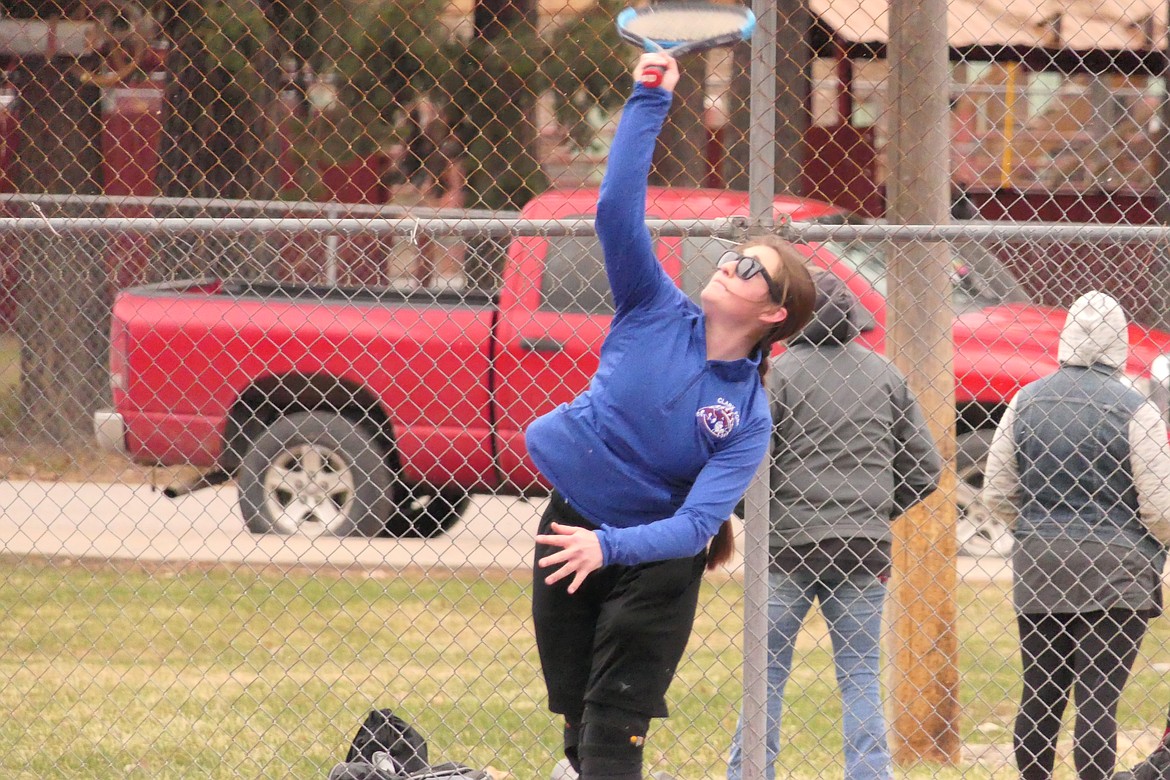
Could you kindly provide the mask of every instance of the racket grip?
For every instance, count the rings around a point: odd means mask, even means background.
[[[658,65],[648,65],[643,70],[641,82],[645,87],[658,87],[663,83],[666,67]]]

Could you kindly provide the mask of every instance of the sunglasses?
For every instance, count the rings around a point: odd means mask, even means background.
[[[721,255],[717,264],[720,267],[731,262],[735,263],[734,274],[742,280],[749,280],[757,275],[761,275],[768,287],[770,299],[778,305],[783,305],[787,294],[787,284],[783,287],[777,284],[761,262],[757,258],[745,255],[733,250],[728,250]]]

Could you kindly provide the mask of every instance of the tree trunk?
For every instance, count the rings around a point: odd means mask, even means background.
[[[751,155],[749,136],[752,117],[750,110],[752,45],[748,42],[736,44],[732,51],[731,77],[726,96],[728,119],[722,131],[725,156],[721,162],[722,179],[730,189],[748,191],[750,186],[749,174]]]
[[[204,171],[213,164],[204,135],[205,108],[214,98],[204,65],[209,57],[204,44],[193,28],[202,14],[196,2],[187,2],[177,7],[169,20],[168,36],[175,44],[168,57],[167,70],[170,78],[166,86],[162,108],[162,130],[160,134],[160,160],[156,175],[156,185],[161,195],[172,198],[194,198],[208,194]],[[205,246],[192,235],[159,234],[151,239],[156,250],[150,255],[150,267],[146,269],[146,280],[155,281],[199,277],[210,273],[211,263]],[[156,215],[164,217],[199,216],[197,209],[156,209]]]
[[[201,172],[207,165],[205,144],[199,133],[198,123],[210,98],[206,70],[202,65],[208,60],[205,46],[193,29],[200,12],[198,3],[188,2],[178,7],[170,20],[169,37],[176,43],[168,58],[167,72],[172,75],[166,86],[163,105],[162,132],[160,138],[160,162],[156,176],[157,187],[163,196],[179,198],[197,196],[203,183]]]
[[[261,1],[257,3],[263,11],[269,27],[264,43],[251,59],[251,66],[259,78],[256,87],[249,96],[247,123],[240,141],[246,160],[246,174],[243,179],[247,198],[264,201],[273,200],[278,196],[281,182],[279,164],[281,153],[280,121],[281,58],[291,51],[291,47],[281,34],[280,17],[283,10],[278,4]],[[257,234],[248,234],[240,237],[240,244],[244,249],[237,274],[245,278],[270,280],[280,277],[278,253],[274,249],[276,238]]]
[[[280,186],[278,163],[281,151],[278,122],[282,72],[279,60],[291,51],[291,45],[282,37],[280,27],[283,10],[279,4],[261,0],[258,4],[264,13],[270,29],[264,43],[251,59],[251,66],[259,78],[257,87],[249,97],[252,111],[250,125],[244,132],[248,173],[247,182],[248,197],[261,200],[269,200],[276,197]]]
[[[109,399],[106,364],[110,300],[104,239],[93,234],[41,232],[28,235],[22,239],[15,325],[21,345],[22,384],[20,396],[23,434],[28,439],[40,439],[62,445],[90,439],[93,411]],[[20,122],[20,153],[13,162],[13,178],[19,192],[94,195],[102,193],[100,91],[95,85],[82,86],[76,75],[76,58],[25,57],[18,75],[23,105]],[[99,213],[91,207],[44,205],[29,216],[91,216]]]
[[[1164,94],[1158,110],[1162,125],[1155,138],[1155,180],[1158,199],[1155,214],[1156,221],[1163,225],[1170,225],[1170,124],[1170,94]],[[1152,321],[1146,324],[1162,329],[1170,329],[1170,260],[1170,256],[1163,244],[1158,244],[1151,248],[1149,274]],[[1163,80],[1170,78],[1170,59],[1163,67]],[[1163,12],[1163,20],[1170,18],[1170,2]]]
[[[260,84],[252,91],[242,91],[236,79],[224,70],[210,66],[210,55],[195,28],[204,16],[198,3],[186,1],[175,10],[168,33],[175,42],[167,69],[174,76],[166,88],[160,153],[161,159],[156,179],[161,194],[172,197],[272,198],[276,195],[277,141],[273,125],[273,105],[278,100],[281,74],[279,58],[291,49],[271,22],[263,45],[248,61]],[[280,8],[264,7],[265,14],[280,14]]]
[[[466,96],[473,102],[466,114],[479,135],[479,153],[474,156],[480,165],[467,175],[470,208],[518,209],[534,195],[540,170],[535,154],[537,130],[533,120],[536,96],[526,80],[510,69],[497,73],[498,55],[486,54],[480,58],[479,79],[471,78],[479,87]],[[535,37],[536,0],[477,0],[474,12],[475,28],[474,37],[486,41],[502,41],[510,37]]]
[[[465,147],[467,207],[482,209],[519,209],[547,184],[536,157],[537,129],[534,122],[536,95],[525,77],[517,73],[496,49],[510,37],[529,39],[536,45],[535,23],[537,8],[535,0],[478,0],[474,9],[475,31],[464,64],[464,85],[452,101],[464,111],[458,133]],[[469,242],[464,271],[470,285],[478,289],[495,290],[498,286],[504,253],[497,241],[473,240]]]
[[[811,17],[806,0],[778,0],[776,80],[777,85],[776,162],[776,193],[801,194],[801,178],[806,151],[804,140],[811,122],[808,106],[812,54],[808,44]],[[748,141],[750,122],[750,71],[751,45],[744,43],[735,48],[728,102],[730,120],[724,129],[727,155],[723,163],[723,178],[731,189],[748,190],[748,174],[751,150]]]
[[[204,15],[198,3],[188,2],[179,6],[170,21],[170,35],[176,43],[167,69],[173,76],[166,89],[157,183],[164,196],[270,200],[276,197],[278,187],[279,137],[275,124],[280,78],[279,57],[289,49],[272,24],[263,45],[251,58],[249,63],[260,79],[257,88],[245,92],[229,72],[210,65],[210,54],[194,28]],[[272,275],[275,255],[261,239],[202,235],[159,236],[152,279],[207,275],[264,278]],[[171,216],[196,216],[198,212],[188,209],[168,211]],[[243,216],[220,210],[213,216]]]
[[[706,177],[706,131],[702,123],[705,95],[706,60],[702,57],[691,57],[680,63],[680,80],[676,88],[672,107],[655,147],[654,162],[649,181],[654,185],[697,187],[702,186]]]
[[[537,4],[532,0],[476,0],[473,12],[473,23],[476,36],[491,39],[507,35],[520,25],[525,24],[535,29],[537,21]]]

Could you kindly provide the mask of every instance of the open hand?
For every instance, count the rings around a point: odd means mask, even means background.
[[[575,593],[588,575],[602,566],[603,558],[600,541],[595,532],[581,527],[551,523],[552,534],[538,534],[535,538],[536,543],[562,548],[538,560],[538,565],[545,568],[563,564],[560,568],[545,577],[545,584],[551,585],[571,575],[574,576],[568,587],[568,594]]]

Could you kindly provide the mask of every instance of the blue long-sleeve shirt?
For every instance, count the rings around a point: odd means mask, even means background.
[[[615,302],[615,317],[601,349],[599,368],[585,393],[532,422],[525,434],[528,450],[538,468],[576,511],[597,524],[605,564],[633,564],[691,556],[701,551],[733,511],[767,450],[772,420],[758,372],[759,356],[731,361],[707,360],[704,313],[668,277],[658,261],[645,220],[647,181],[654,145],[672,100],[669,91],[637,85],[624,111],[614,139],[598,203],[596,225]]]

